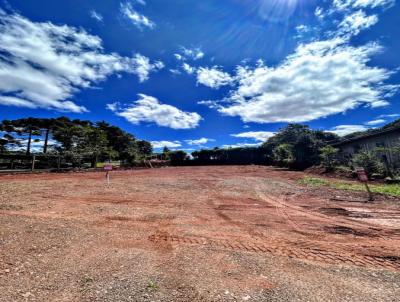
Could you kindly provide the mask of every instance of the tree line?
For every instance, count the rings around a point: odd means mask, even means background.
[[[183,151],[170,151],[166,148],[163,153],[176,165],[238,165],[256,164],[267,165],[276,165],[292,169],[301,170],[321,163],[330,143],[338,141],[339,137],[335,134],[318,130],[313,130],[309,126],[297,124],[290,124],[279,131],[260,146],[256,147],[222,148],[206,149],[195,151],[191,153],[191,158]]]
[[[52,118],[30,118],[11,120],[3,120],[0,124],[0,154],[13,153],[31,155],[33,143],[41,142],[40,151],[35,144],[35,153],[45,155],[60,155],[75,166],[79,166],[83,159],[90,162],[91,167],[96,167],[98,162],[119,160],[126,166],[132,166],[152,155],[153,151],[151,143],[144,140],[138,140],[133,135],[103,121],[97,122],[76,119],[72,120],[66,117]],[[258,147],[224,148],[205,149],[194,151],[189,155],[185,151],[164,149],[161,155],[161,159],[170,161],[172,165],[246,165],[250,164],[267,165],[274,165],[296,170],[302,170],[317,165],[322,165],[328,170],[332,170],[339,166],[363,166],[369,174],[391,175],[379,160],[379,154],[382,150],[375,149],[374,153],[361,151],[352,158],[350,162],[344,162],[339,155],[339,150],[332,147],[333,143],[341,141],[337,134],[311,129],[308,125],[290,124],[283,128]],[[400,121],[396,121],[384,127],[397,127]],[[351,135],[343,139],[351,138]]]
[[[72,120],[66,117],[61,117],[57,118],[27,118],[12,120],[3,120],[0,124],[0,131],[4,134],[0,140],[0,153],[22,153],[21,149],[25,149],[25,155],[30,155],[32,152],[32,144],[40,142],[44,143],[40,150],[35,149],[35,153],[40,153],[46,155],[58,154],[73,161],[83,158],[89,159],[92,167],[96,167],[98,161],[119,160],[128,165],[143,159],[152,154],[152,147],[151,143],[144,140],[138,140],[131,134],[126,132],[118,127],[109,124],[103,121],[93,123],[90,121],[76,119]]]

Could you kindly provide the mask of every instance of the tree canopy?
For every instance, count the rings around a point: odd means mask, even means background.
[[[12,120],[3,120],[0,124],[0,131],[4,134],[0,141],[0,152],[4,153],[8,151],[24,148],[28,156],[32,151],[32,142],[40,142],[44,145],[41,150],[36,149],[34,153],[46,153],[50,152],[72,157],[83,156],[91,158],[93,166],[100,160],[120,160],[130,164],[136,160],[141,160],[152,153],[152,147],[150,143],[146,141],[138,140],[131,134],[126,132],[118,127],[109,124],[103,121],[94,123],[90,121],[76,119],[72,120],[66,117],[60,117],[55,119],[39,118],[32,118]],[[49,147],[49,141],[53,143]]]

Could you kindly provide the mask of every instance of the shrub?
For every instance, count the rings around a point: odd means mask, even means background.
[[[339,150],[329,145],[322,148],[320,148],[320,152],[321,164],[324,166],[327,171],[332,171],[334,167],[338,164],[338,152]]]
[[[295,159],[293,153],[293,149],[291,145],[287,144],[282,144],[280,145],[279,145],[273,149],[273,156],[274,160],[279,166],[288,167],[293,163]]]
[[[373,174],[384,175],[385,173],[385,167],[384,165],[377,156],[374,152],[362,151],[353,156],[352,162],[353,166],[357,167],[361,167],[365,169],[366,173],[370,176]]]

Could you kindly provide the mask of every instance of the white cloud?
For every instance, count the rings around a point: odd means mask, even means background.
[[[174,129],[189,129],[196,128],[202,118],[198,113],[192,112],[185,112],[171,105],[163,104],[156,98],[142,94],[139,94],[139,99],[131,104],[123,107],[121,107],[118,103],[108,104],[107,109],[111,110],[117,115],[123,117],[133,124],[140,124],[141,122],[154,123],[159,126],[168,127]]]
[[[31,152],[43,152],[44,140],[41,140],[37,141],[34,139],[32,139],[31,142]],[[16,145],[12,147],[9,147],[10,151],[22,151],[27,149],[28,141],[28,139],[22,139],[18,142],[22,145],[18,146]],[[59,144],[58,142],[52,139],[49,139],[48,142],[48,148],[50,148],[54,146],[58,146]]]
[[[216,66],[210,68],[205,67],[201,67],[197,69],[197,82],[201,84],[211,88],[216,89],[220,88],[222,86],[230,85],[234,80],[235,79],[231,77],[231,75],[227,73],[222,71]]]
[[[233,148],[237,148],[254,147],[258,147],[262,144],[260,143],[238,143],[236,144],[226,145],[222,145],[221,148],[226,149]]]
[[[180,75],[181,73],[181,71],[177,69],[169,69],[170,72],[175,75]]]
[[[317,7],[314,14],[315,14],[315,15],[319,20],[323,20],[325,18],[325,14],[323,9],[321,7]]]
[[[190,60],[198,60],[203,58],[205,54],[204,53],[200,48],[189,48],[181,47],[179,53],[175,53],[174,56],[177,60],[181,61]]]
[[[353,13],[345,17],[343,21],[339,24],[339,29],[343,34],[347,34],[348,33],[352,35],[356,35],[360,33],[360,31],[368,28],[374,25],[378,22],[378,17],[375,15],[367,16],[364,11],[360,10],[358,11]]]
[[[373,120],[366,123],[366,125],[373,126],[382,124],[386,122],[386,120],[384,119],[375,119],[377,120]]]
[[[264,131],[249,131],[251,132],[246,132],[235,134],[231,134],[231,136],[239,138],[249,138],[253,139],[257,141],[263,142],[267,141],[270,137],[274,136],[276,134],[274,132]]]
[[[134,73],[139,77],[139,82],[143,82],[149,79],[149,74],[152,72],[157,71],[163,68],[164,68],[164,65],[161,61],[157,61],[153,63],[150,62],[150,59],[142,55],[138,54],[136,54],[132,60]]]
[[[145,16],[136,11],[129,2],[125,2],[127,3],[121,3],[120,5],[121,13],[132,22],[133,26],[134,25],[141,30],[145,27],[152,29],[155,27],[155,23],[154,23],[149,19]]]
[[[182,68],[187,74],[193,74],[196,70],[196,68],[191,66],[188,64],[187,63],[183,63]]]
[[[295,28],[298,33],[303,33],[309,31],[309,30],[308,26],[304,25],[300,25]]]
[[[134,0],[134,2],[139,4],[142,5],[146,5],[146,2],[143,0]]]
[[[302,45],[280,65],[276,67],[259,66],[254,68],[248,67],[239,67],[237,73],[238,87],[218,107],[219,112],[231,116],[239,116],[245,122],[271,123],[276,122],[304,122],[347,111],[362,105],[373,107],[382,106],[388,104],[383,98],[394,94],[398,86],[382,84],[390,77],[391,72],[383,68],[371,67],[367,64],[371,55],[378,53],[382,48],[378,45],[373,43],[358,47],[350,47],[344,38],[336,37],[325,41],[318,41]]]
[[[334,133],[340,136],[344,136],[355,132],[360,132],[365,131],[369,129],[367,126],[361,125],[340,125],[335,127],[328,131]]]
[[[33,22],[17,14],[9,15],[0,9],[0,104],[14,106],[33,108],[43,108],[61,111],[82,112],[88,111],[85,107],[76,104],[70,100],[74,94],[81,89],[88,88],[93,84],[106,79],[109,75],[122,72],[135,73],[142,80],[148,77],[148,73],[161,66],[159,62],[154,63],[149,69],[142,66],[147,62],[144,56],[137,55],[133,58],[122,57],[115,53],[106,54],[103,49],[101,39],[86,32],[86,31],[65,25],[61,26],[48,22],[42,23]]]
[[[395,4],[395,0],[334,0],[333,3],[334,7],[339,10],[342,10],[354,8],[356,9],[359,8],[365,8],[390,7]]]
[[[400,114],[383,114],[378,117],[379,118],[395,118],[400,117]]]
[[[212,142],[216,140],[213,139],[205,138],[199,138],[201,139],[191,140],[185,140],[186,143],[190,145],[204,145],[208,143],[208,142]]]
[[[208,100],[204,100],[202,101],[198,101],[197,104],[202,105],[204,105],[208,107],[209,108],[214,109],[218,109],[219,107],[219,105],[217,101]]]
[[[91,18],[92,18],[99,22],[103,22],[103,16],[99,13],[94,10],[93,10],[89,12],[91,13],[90,14]]]
[[[182,47],[182,54],[183,54],[185,58],[193,59],[194,60],[198,60],[204,57],[205,54],[204,53],[200,48],[188,48]]]
[[[157,149],[161,149],[165,147],[170,148],[177,148],[181,147],[181,143],[178,141],[151,141],[153,148]]]
[[[178,53],[174,54],[174,57],[178,60],[183,60],[184,59],[182,55],[180,54],[176,54]]]

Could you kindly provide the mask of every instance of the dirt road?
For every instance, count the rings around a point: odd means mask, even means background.
[[[304,174],[254,166],[232,167],[192,167],[112,172],[111,184],[107,186],[103,173],[21,175],[0,177],[0,301],[349,301],[400,301],[400,200],[380,196],[374,203],[366,204],[356,200],[364,199],[363,193],[352,194],[325,188],[310,188],[297,183]]]

